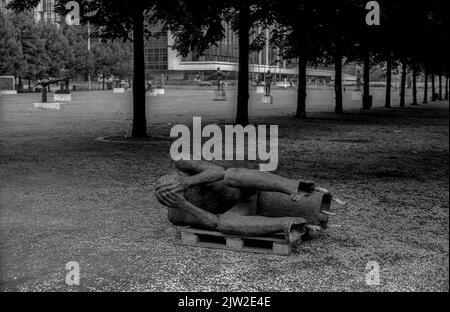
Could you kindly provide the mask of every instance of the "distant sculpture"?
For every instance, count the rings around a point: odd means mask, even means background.
[[[47,101],[47,89],[50,85],[58,82],[63,81],[65,82],[65,87],[66,85],[68,89],[68,82],[70,77],[63,77],[65,78],[53,79],[44,79],[40,81],[39,82],[39,83],[34,86],[42,86],[41,91],[42,99],[42,103],[46,103]]]
[[[265,77],[265,88],[266,96],[270,96],[271,89],[271,85],[273,81],[273,77],[269,69]]]
[[[60,85],[60,91],[69,92],[70,92],[69,87],[69,79],[65,79],[65,81],[64,79]]]
[[[169,221],[176,225],[189,225],[205,229],[218,231],[224,233],[247,236],[258,236],[282,232],[288,234],[291,242],[298,240],[305,234],[307,225],[326,227],[328,220],[332,196],[328,193],[318,192],[314,183],[306,181],[289,179],[270,173],[241,168],[226,169],[211,163],[203,161],[181,161],[176,162],[174,172],[160,178],[156,184],[155,193],[156,197],[160,203],[169,208],[168,213]]]

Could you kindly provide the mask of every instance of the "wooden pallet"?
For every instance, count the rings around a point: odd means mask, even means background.
[[[250,237],[225,234],[218,232],[199,229],[188,227],[180,227],[181,244],[186,245],[210,248],[225,249],[248,252],[270,254],[285,255],[289,255],[291,251],[291,247],[285,234],[283,233],[276,234],[264,237]]]

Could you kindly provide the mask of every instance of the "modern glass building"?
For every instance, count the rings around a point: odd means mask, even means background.
[[[0,0],[0,12],[2,13],[6,13],[8,11],[6,7],[6,6],[10,0]]]
[[[161,32],[155,31],[156,37],[151,38],[147,41],[145,51],[147,76],[159,79],[160,75],[165,75],[166,79],[187,80],[193,80],[196,78],[203,80],[208,80],[219,68],[224,72],[230,80],[237,79],[239,56],[238,36],[227,24],[225,27],[225,38],[216,45],[211,47],[202,54],[194,50],[185,57],[180,56],[178,52],[171,48],[173,41],[173,37],[170,32]],[[266,40],[266,44],[262,51],[251,53],[249,70],[251,80],[256,80],[269,70],[273,73],[277,80],[291,79],[295,79],[298,73],[298,69],[295,62],[289,62],[281,58],[279,51],[269,46],[269,29],[257,29],[255,36],[258,34],[265,34]],[[334,72],[332,68],[321,67],[323,68],[309,68],[307,71],[308,76],[329,80],[334,79]]]
[[[33,12],[34,18],[36,22],[41,21],[56,23],[60,23],[60,18],[59,14],[55,13],[54,8],[55,4],[55,0],[41,0],[37,7],[33,10]]]
[[[162,71],[164,72],[168,70],[168,32],[155,31],[152,37],[148,39],[146,43],[145,50],[146,68],[151,71]]]
[[[42,21],[48,22],[59,23],[60,22],[60,18],[59,14],[55,13],[54,8],[55,4],[55,0],[41,0],[37,6],[32,10],[35,22]],[[0,0],[0,12],[5,13],[9,11],[6,6],[11,0]]]

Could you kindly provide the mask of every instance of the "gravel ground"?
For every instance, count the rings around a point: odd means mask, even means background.
[[[413,108],[388,110],[377,108],[368,113],[350,109],[345,115],[337,117],[330,113],[312,113],[307,121],[295,120],[286,114],[253,118],[254,123],[279,125],[280,145],[278,174],[293,178],[303,177],[314,181],[348,203],[346,207],[334,206],[337,214],[331,221],[332,227],[313,240],[299,245],[290,257],[263,255],[181,246],[174,228],[167,222],[166,211],[152,196],[152,183],[172,166],[168,153],[171,142],[162,140],[132,144],[95,141],[97,137],[126,133],[129,125],[126,114],[114,109],[103,110],[110,98],[95,102],[75,100],[62,111],[35,111],[29,107],[36,96],[2,97],[0,104],[0,290],[7,291],[449,291],[449,243],[449,125],[448,102],[418,106]],[[191,123],[190,114],[171,115],[169,107],[166,114],[150,123],[152,136],[167,136],[170,130],[167,119]],[[78,261],[81,269],[81,285],[69,287],[65,283],[67,261]],[[368,261],[378,261],[380,268],[380,286],[370,286],[365,283]],[[231,122],[226,118],[211,115],[207,122]],[[254,162],[225,164],[256,167]],[[109,107],[120,105],[114,102]]]

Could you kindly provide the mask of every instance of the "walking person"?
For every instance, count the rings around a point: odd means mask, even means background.
[[[269,96],[271,91],[271,86],[273,79],[273,77],[269,69],[268,71],[265,78],[265,88],[266,96]]]

